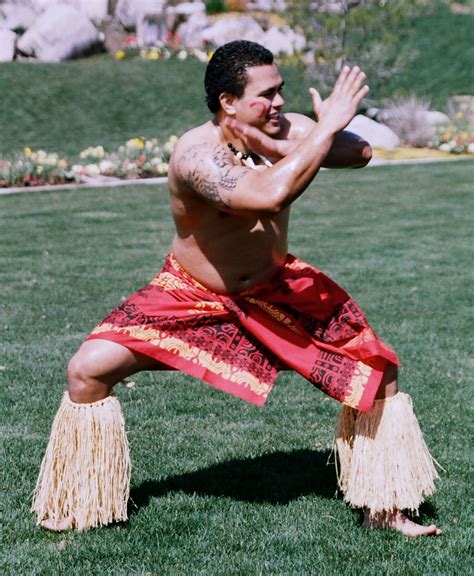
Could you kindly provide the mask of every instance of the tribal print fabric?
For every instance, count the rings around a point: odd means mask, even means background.
[[[134,351],[151,357],[171,368],[177,369],[201,379],[218,388],[257,405],[263,405],[280,370],[293,369],[330,396],[345,404],[362,411],[370,410],[387,362],[398,364],[397,355],[376,336],[356,302],[334,282],[314,267],[291,255],[274,279],[237,295],[227,296],[210,291],[186,272],[170,253],[161,271],[151,282],[133,294],[103,320],[92,332],[88,339],[104,339],[119,343]]]

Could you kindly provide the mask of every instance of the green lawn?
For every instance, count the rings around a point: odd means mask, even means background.
[[[472,313],[472,193],[473,161],[426,165],[375,168],[359,171],[323,172],[294,208],[291,249],[329,273],[360,301],[377,331],[397,349],[402,360],[401,386],[411,394],[428,443],[443,469],[438,493],[422,508],[423,523],[437,522],[445,531],[441,538],[409,540],[393,532],[367,531],[360,526],[360,515],[346,507],[336,492],[334,465],[327,465],[338,406],[296,375],[283,373],[263,410],[254,407],[179,373],[145,373],[135,376],[136,389],[117,387],[125,414],[134,464],[132,497],[135,503],[128,524],[82,533],[52,534],[36,528],[28,504],[51,425],[65,382],[65,363],[95,323],[124,297],[150,279],[160,266],[173,234],[165,187],[135,186],[113,189],[37,192],[0,197],[0,284],[2,464],[2,553],[0,568],[3,574],[224,575],[423,575],[472,574],[472,532],[470,458],[472,370],[469,317]]]

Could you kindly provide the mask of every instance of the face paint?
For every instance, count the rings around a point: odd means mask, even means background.
[[[257,116],[259,120],[266,116],[268,109],[267,105],[260,101],[254,101],[250,103],[250,107],[255,109],[257,113]]]

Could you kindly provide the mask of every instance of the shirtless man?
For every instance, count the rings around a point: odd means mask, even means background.
[[[370,145],[354,135],[342,131],[354,116],[361,101],[368,92],[364,73],[357,67],[343,69],[330,96],[323,101],[315,89],[309,90],[317,122],[301,114],[283,113],[283,80],[270,52],[257,44],[238,40],[218,49],[208,65],[205,82],[208,107],[214,115],[213,119],[183,135],[175,148],[169,169],[169,187],[176,232],[172,247],[172,262],[163,274],[137,294],[142,298],[145,289],[148,309],[153,298],[151,289],[158,290],[157,298],[192,285],[212,313],[234,306],[237,298],[281,275],[286,266],[296,270],[300,262],[288,264],[288,227],[291,204],[304,192],[322,167],[362,167],[371,159]],[[175,362],[177,351],[159,350],[158,337],[165,339],[140,306],[132,297],[116,316],[107,317],[83,344],[68,365],[68,395],[57,417],[37,485],[33,507],[40,525],[50,530],[85,529],[126,518],[128,462],[113,474],[124,478],[124,487],[117,486],[117,502],[105,516],[93,510],[82,511],[89,488],[67,474],[78,465],[72,455],[58,479],[57,465],[60,460],[57,439],[72,422],[80,422],[80,408],[96,411],[97,422],[109,418],[99,410],[114,410],[118,428],[122,427],[120,407],[109,405],[113,385],[134,373],[167,365],[193,373],[194,368],[183,367],[184,357]],[[437,526],[421,526],[408,519],[401,509],[417,508],[423,496],[432,492],[436,474],[420,432],[417,438],[429,464],[422,472],[430,478],[421,480],[414,504],[396,506],[398,501],[372,506],[350,493],[357,485],[351,465],[357,449],[357,422],[373,417],[372,404],[380,406],[374,418],[380,419],[386,399],[403,398],[397,391],[396,355],[378,341],[363,319],[362,332],[378,348],[383,367],[366,414],[348,406],[344,407],[346,423],[340,422],[337,443],[342,467],[341,486],[350,505],[366,509],[364,525],[371,527],[395,529],[408,536],[439,534]],[[205,378],[211,383],[247,399],[246,392],[232,392],[235,384],[215,383],[218,376]],[[120,455],[115,460],[125,459],[126,438],[122,432],[122,447],[105,448]],[[81,492],[85,494],[82,504],[70,499],[66,493]],[[95,459],[89,465],[98,476],[103,463]],[[145,348],[144,342],[153,327],[153,346]],[[133,330],[122,321],[127,314],[133,319]],[[154,319],[166,305],[157,303]],[[392,494],[398,491],[398,479],[393,480]],[[342,351],[354,363],[354,352]],[[95,451],[93,444],[84,448],[85,452]],[[60,494],[57,485],[64,485],[64,495]],[[77,437],[88,435],[78,428]],[[376,456],[381,444],[373,444]],[[79,472],[85,475],[83,458]],[[136,323],[137,315],[146,319]],[[347,421],[352,427],[347,435]],[[63,438],[66,453],[68,440]],[[368,474],[373,463],[367,463]]]

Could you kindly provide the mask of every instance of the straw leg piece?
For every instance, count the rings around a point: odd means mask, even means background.
[[[367,509],[371,517],[402,510],[408,510],[416,514],[425,496],[433,494],[435,490],[434,480],[438,477],[433,460],[426,445],[416,417],[413,411],[411,399],[409,394],[398,392],[395,396],[375,401],[374,406],[369,413],[356,412],[349,408],[343,407],[336,433],[336,450],[339,456],[340,468],[338,475],[339,485],[344,494],[344,500],[353,507]]]
[[[88,404],[79,404],[72,402],[66,392],[54,421],[47,449],[41,465],[39,476],[33,496],[32,511],[37,514],[38,524],[47,519],[56,524],[67,518],[74,518],[74,527],[79,531],[127,519],[127,504],[129,496],[131,468],[129,450],[121,408],[118,399],[112,396],[100,401]]]

